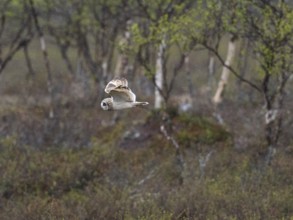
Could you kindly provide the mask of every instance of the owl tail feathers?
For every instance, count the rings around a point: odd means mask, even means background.
[[[150,104],[147,102],[135,102],[135,106],[144,106]]]

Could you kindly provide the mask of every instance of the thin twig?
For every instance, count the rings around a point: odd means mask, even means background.
[[[179,150],[179,145],[175,139],[167,133],[167,130],[166,130],[164,125],[161,125],[160,129],[162,133],[163,133],[166,138],[166,139],[171,141],[176,150]]]
[[[171,141],[172,145],[175,147],[176,151],[176,158],[179,165],[181,169],[180,178],[180,182],[183,183],[184,179],[183,173],[185,169],[185,163],[182,155],[180,151],[180,147],[176,140],[171,136],[168,134],[167,130],[166,130],[164,125],[161,125],[160,129],[161,131],[164,135],[167,140]]]

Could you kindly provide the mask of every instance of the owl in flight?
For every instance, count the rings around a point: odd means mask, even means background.
[[[114,110],[118,110],[136,107],[137,106],[142,106],[150,104],[147,102],[137,102],[136,100],[136,96],[131,90],[128,86],[128,81],[124,78],[116,78],[118,79],[114,79],[108,83],[105,89],[105,92],[109,94],[112,97],[108,98],[105,98],[101,103],[101,108],[104,110],[109,110],[107,111]]]

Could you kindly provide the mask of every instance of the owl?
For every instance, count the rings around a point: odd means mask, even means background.
[[[118,78],[114,79],[108,83],[105,89],[105,92],[109,94],[111,97],[109,98],[105,98],[101,103],[101,107],[102,109],[107,111],[114,110],[119,110],[141,106],[147,105],[150,103],[146,102],[140,102],[136,101],[136,96],[131,90],[128,86],[128,81],[124,78]]]

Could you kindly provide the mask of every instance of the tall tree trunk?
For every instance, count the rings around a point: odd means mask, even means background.
[[[128,48],[130,46],[131,42],[131,36],[130,27],[132,23],[131,19],[126,22],[126,29],[124,33],[124,35],[120,41],[119,44],[122,48],[122,51],[119,52],[116,65],[115,71],[115,75],[116,77],[121,76],[125,77],[129,79],[131,74],[131,70],[134,68],[130,66],[128,57],[124,50]]]
[[[99,82],[99,89],[98,100],[101,100],[103,98],[104,94],[104,90],[106,86],[107,80],[108,82],[107,76],[108,78],[108,61],[104,56],[102,63],[102,74],[101,78]]]
[[[245,77],[245,75],[247,71],[248,64],[249,48],[249,41],[246,39],[243,40],[245,41],[241,43],[241,47],[239,51],[239,56],[240,58],[238,64],[239,69],[241,78],[242,77]],[[237,87],[239,88],[238,97],[237,96],[238,100],[239,100],[243,99],[244,93],[242,87],[241,89],[242,82],[239,78],[237,81]],[[251,96],[251,93],[250,94]]]
[[[68,50],[71,45],[69,40],[66,40],[66,35],[70,34],[67,32],[62,35],[63,34],[58,34],[58,32],[54,27],[50,26],[48,28],[50,34],[55,38],[56,42],[57,45],[60,51],[61,55],[62,58],[66,65],[70,75],[73,76],[74,76],[74,70],[71,62],[69,57],[68,56]]]
[[[267,79],[263,82],[263,86],[265,94],[265,108],[266,112],[265,117],[265,136],[267,143],[268,147],[268,151],[266,157],[266,164],[270,164],[276,151],[276,148],[281,134],[281,130],[283,121],[282,108],[283,110],[283,103],[285,96],[286,92],[285,91],[285,87],[290,76],[283,70],[278,77],[277,83],[278,85],[277,89],[272,93],[270,92],[269,87],[270,81],[272,78],[272,74],[267,74],[265,78]]]
[[[163,87],[164,81],[163,83],[164,78],[163,73],[164,75],[164,57],[166,46],[165,42],[163,39],[161,43],[159,46],[157,53],[156,65],[155,80],[155,102],[154,107],[155,109],[159,109],[163,107],[163,102],[164,100],[162,92],[163,92]]]
[[[228,44],[228,48],[227,55],[225,63],[225,65],[223,68],[220,80],[215,94],[213,98],[213,102],[216,104],[220,104],[222,102],[224,90],[228,82],[229,74],[230,76],[230,71],[227,67],[227,66],[231,66],[234,56],[235,58],[236,44],[236,36],[232,36]]]
[[[187,81],[188,85],[188,92],[190,97],[192,101],[192,103],[191,103],[193,106],[193,98],[195,94],[195,91],[194,86],[192,80],[190,66],[190,59],[189,55],[186,55],[184,60],[185,68],[186,73],[188,82]]]
[[[23,47],[24,57],[25,55],[25,60],[27,65],[28,71],[27,79],[30,79],[34,77],[35,76],[35,72],[32,66],[31,59],[29,55],[28,49],[28,45],[27,44]]]
[[[47,88],[49,95],[50,98],[49,115],[50,118],[54,118],[54,114],[53,95],[53,90],[52,77],[49,59],[44,36],[43,32],[39,24],[38,17],[35,8],[33,0],[28,1],[30,2],[31,10],[35,25],[37,32],[39,36],[41,48],[43,55],[47,72]]]
[[[208,72],[208,86],[209,90],[211,90],[214,82],[215,66],[215,57],[213,53],[211,52],[209,52],[209,57]]]
[[[73,79],[74,81],[74,91],[76,94],[76,98],[83,99],[86,97],[88,98],[90,93],[90,89],[89,76],[86,72],[86,62],[81,51],[79,50],[77,54],[76,68],[76,72]]]
[[[74,71],[71,63],[67,53],[68,51],[68,45],[66,45],[58,44],[61,54],[62,57],[65,63],[70,74],[71,75],[73,75]]]
[[[119,52],[117,59],[115,70],[115,77],[124,77],[128,78],[128,72],[129,60],[127,55],[123,52]],[[128,44],[126,38],[122,38],[119,43],[123,48],[126,43],[126,45]]]

